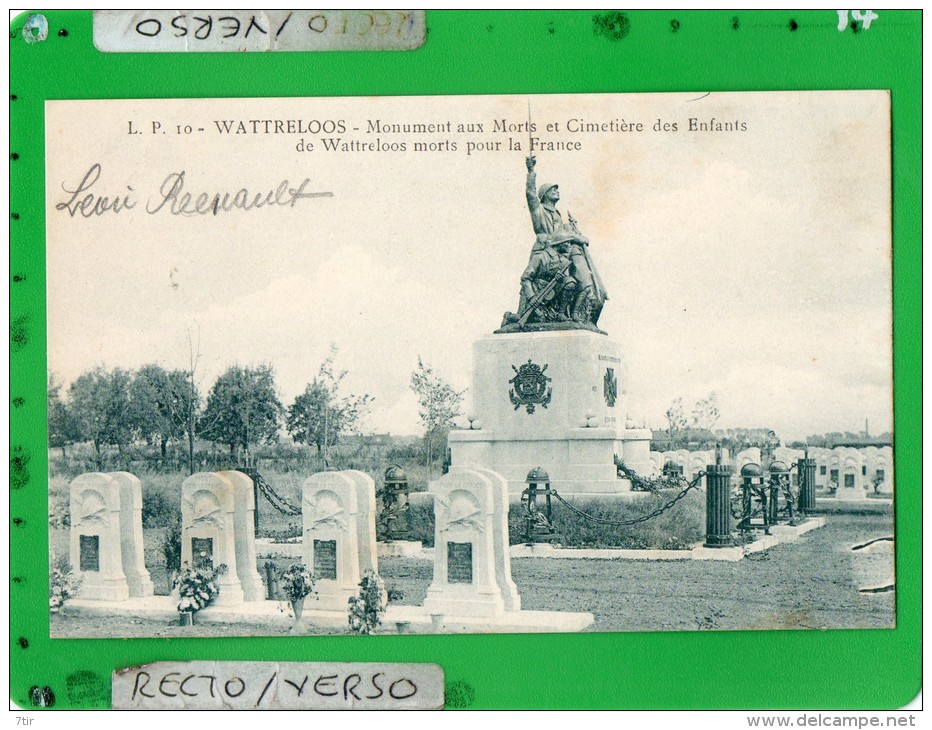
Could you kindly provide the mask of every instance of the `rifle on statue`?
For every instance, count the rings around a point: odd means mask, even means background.
[[[573,262],[567,262],[565,266],[554,276],[548,284],[528,300],[527,307],[525,311],[518,320],[518,326],[524,326],[529,318],[540,306],[544,302],[546,297],[552,292],[571,266]]]

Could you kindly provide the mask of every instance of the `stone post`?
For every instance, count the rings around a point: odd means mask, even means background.
[[[804,515],[814,513],[816,506],[815,497],[816,475],[816,460],[811,458],[803,458],[798,460],[797,466],[799,477],[800,492],[799,497],[799,512]]]
[[[725,547],[734,545],[734,539],[732,533],[730,496],[732,469],[731,465],[715,464],[706,466],[706,538],[704,546],[709,547]]]

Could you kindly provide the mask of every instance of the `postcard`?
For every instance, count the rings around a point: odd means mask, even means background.
[[[886,91],[395,97],[74,100],[46,102],[46,178],[51,635],[62,638],[343,634],[893,628],[894,622],[890,97]]]

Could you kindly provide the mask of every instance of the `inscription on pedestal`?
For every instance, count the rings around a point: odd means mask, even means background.
[[[336,554],[336,540],[315,540],[313,549],[314,559],[313,574],[319,579],[324,579],[337,580]]]
[[[196,569],[213,569],[213,538],[200,538],[194,537],[191,541],[193,566]]]
[[[447,583],[472,583],[473,579],[472,548],[472,543],[464,543],[448,542],[447,567]]]
[[[79,547],[80,549],[80,571],[86,571],[99,572],[99,536],[93,536],[81,535]]]

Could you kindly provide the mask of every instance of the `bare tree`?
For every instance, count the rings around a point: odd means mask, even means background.
[[[693,423],[694,428],[712,430],[720,417],[720,412],[718,407],[717,394],[713,391],[706,398],[701,400],[696,403],[692,413]]]
[[[199,393],[197,371],[201,355],[200,350],[200,330],[198,326],[195,337],[189,327],[186,332],[188,347],[188,358],[185,368],[174,370],[168,374],[168,383],[174,405],[172,412],[173,421],[186,438],[188,449],[188,467],[190,475],[195,473],[194,447],[199,428],[209,427],[210,424],[199,423],[202,401]]]
[[[323,455],[325,463],[329,465],[329,448],[337,443],[342,434],[355,432],[360,420],[368,411],[373,398],[368,394],[357,396],[352,394],[344,396],[340,392],[340,386],[348,372],[344,370],[336,371],[333,365],[338,351],[335,345],[331,345],[330,353],[320,367],[318,374],[288,409],[286,421],[288,431],[295,442],[316,445],[318,456]]]
[[[668,424],[668,433],[672,446],[677,446],[683,433],[688,427],[688,423],[683,406],[682,398],[676,398],[664,414]]]
[[[444,430],[448,430],[453,424],[453,419],[460,415],[460,407],[465,391],[457,391],[437,374],[418,357],[418,366],[411,376],[411,387],[417,395],[420,406],[419,414],[421,422],[426,428],[428,475],[432,469],[434,441]]]

